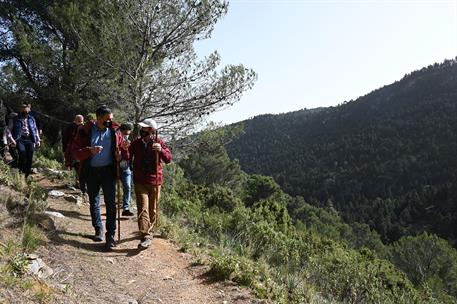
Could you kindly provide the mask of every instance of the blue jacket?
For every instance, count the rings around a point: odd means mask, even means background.
[[[23,121],[22,117],[19,115],[15,117],[13,121],[12,136],[14,140],[18,140],[21,136],[22,127]],[[37,128],[35,120],[32,116],[28,115],[27,120],[29,131],[31,135],[32,141],[35,143],[39,142],[39,137]]]

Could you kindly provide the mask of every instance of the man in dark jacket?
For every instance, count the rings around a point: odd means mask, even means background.
[[[18,163],[18,167],[26,176],[26,177],[30,175],[32,166],[33,156],[35,148],[40,146],[40,139],[39,132],[36,125],[35,119],[29,114],[30,108],[27,103],[24,103],[19,106],[19,114],[10,121],[7,131],[7,142],[17,149],[19,156]]]
[[[84,117],[81,115],[76,115],[72,124],[66,127],[63,133],[62,140],[62,146],[64,154],[65,166],[68,170],[72,170],[74,168],[78,178],[78,183],[77,187],[82,191],[84,200],[86,199],[86,183],[84,179],[80,173],[80,161],[76,160],[77,159],[72,159],[71,154],[71,147],[73,140],[76,136],[79,127],[84,124]]]
[[[160,191],[163,181],[162,162],[171,163],[171,154],[165,143],[162,139],[154,137],[154,134],[157,129],[157,123],[152,119],[147,119],[139,123],[140,128],[140,137],[134,140],[129,147],[129,158],[133,160],[133,179],[138,211],[138,224],[141,235],[139,247],[145,249],[150,246],[153,233],[153,229],[157,223],[157,208],[160,197]],[[157,152],[159,156],[158,165],[155,159]]]
[[[103,191],[105,205],[106,207],[106,233],[105,235],[106,247],[109,250],[116,246],[114,238],[116,227],[116,210],[115,197],[116,185],[115,181],[116,177],[116,165],[120,158],[119,153],[119,149],[122,142],[122,137],[117,130],[119,126],[112,121],[113,117],[112,111],[104,105],[96,110],[96,121],[90,121],[79,128],[76,136],[73,141],[72,148],[72,157],[81,162],[81,169],[80,173],[86,178],[88,191],[92,224],[95,230],[95,235],[94,240],[99,241],[103,241],[103,227],[100,210],[100,187]]]

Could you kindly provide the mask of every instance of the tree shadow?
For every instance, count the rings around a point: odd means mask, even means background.
[[[83,249],[88,251],[97,252],[103,252],[105,247],[105,242],[81,242],[75,239],[68,239],[63,237],[63,235],[80,237],[85,239],[89,239],[93,240],[93,236],[87,234],[83,234],[67,232],[63,230],[55,230],[49,237],[52,242],[57,246],[68,245],[78,249]]]
[[[197,276],[198,279],[201,280],[201,284],[206,285],[212,285],[219,282],[223,282],[225,280],[220,278],[217,275],[210,270],[208,270],[203,273]],[[194,266],[190,266],[186,268],[196,267]]]
[[[91,219],[90,215],[88,215],[81,213],[77,211],[69,210],[61,210],[49,207],[48,209],[47,207],[47,211],[58,212],[60,213],[66,217],[77,219],[84,221],[90,221]]]
[[[92,235],[84,233],[75,233],[69,232],[62,230],[56,230],[51,234],[49,235],[49,239],[57,246],[67,245],[78,249],[82,249],[93,252],[120,253],[128,257],[134,256],[140,253],[142,251],[137,248],[119,248],[115,247],[112,249],[107,249],[104,242],[95,242]],[[75,239],[69,239],[62,236],[80,237],[86,239],[92,240],[93,242],[82,242]],[[121,243],[136,239],[132,237],[123,241],[121,239]]]

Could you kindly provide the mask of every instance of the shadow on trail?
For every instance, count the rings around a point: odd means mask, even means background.
[[[217,282],[218,282],[222,281],[214,274],[209,270],[197,276],[198,279],[201,280],[201,284],[206,285],[211,285]],[[188,266],[187,269],[189,269],[196,266]]]
[[[77,211],[63,210],[52,208],[47,208],[47,211],[58,212],[65,216],[66,217],[77,219],[79,219],[83,221],[91,221],[91,219],[90,215],[88,215],[81,213]]]
[[[130,257],[138,255],[142,250],[136,247],[130,248],[122,248],[116,247],[111,250],[107,250],[105,246],[105,241],[99,242],[94,241],[94,237],[92,234],[68,232],[63,230],[55,230],[49,236],[51,241],[58,246],[66,245],[71,246],[75,248],[93,252],[120,254]],[[118,246],[123,243],[132,241],[139,238],[136,236],[131,236],[133,237],[122,239],[118,244]],[[87,240],[91,240],[88,242],[80,241],[75,238],[81,238]]]
[[[101,252],[105,251],[104,242],[93,242],[93,236],[88,234],[73,233],[61,230],[55,230],[50,236],[50,240],[58,246],[67,245],[71,246],[78,249],[83,249],[89,251],[97,252]],[[65,236],[78,237],[92,240],[88,243],[84,242],[77,241],[79,240],[62,237]]]

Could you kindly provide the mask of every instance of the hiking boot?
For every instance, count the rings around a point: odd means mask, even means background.
[[[129,209],[124,209],[122,213],[122,216],[134,216],[134,212],[133,214]]]
[[[114,239],[114,236],[106,234],[106,242],[105,246],[107,250],[111,250],[112,248],[116,247],[116,243]]]
[[[100,228],[96,228],[95,232],[94,241],[100,242],[104,240],[104,230]]]
[[[151,243],[151,239],[149,238],[143,238],[138,246],[138,248],[142,249],[146,249],[150,247]]]

